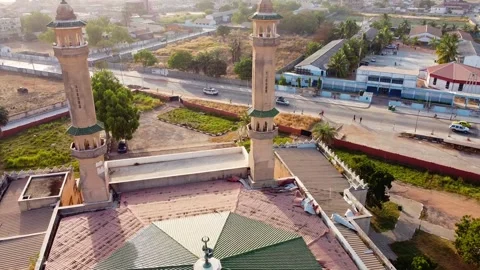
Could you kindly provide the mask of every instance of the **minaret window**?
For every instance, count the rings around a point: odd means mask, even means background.
[[[256,129],[256,131],[260,131],[260,124],[261,123],[257,122]]]
[[[268,126],[266,120],[264,124],[263,131],[266,132],[268,130]]]
[[[260,26],[259,29],[259,37],[263,37],[263,27]]]
[[[267,35],[265,36],[269,37],[272,37],[271,33],[271,29],[269,25],[267,28]]]
[[[268,74],[269,76],[268,71],[266,71],[265,74],[265,93],[269,92],[268,91]]]

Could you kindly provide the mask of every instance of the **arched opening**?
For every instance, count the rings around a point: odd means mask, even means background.
[[[272,35],[271,31],[271,27],[269,25],[267,28],[267,32],[266,36],[269,37],[273,36]]]
[[[259,36],[258,34],[259,37],[263,37],[263,28],[261,25],[259,28]]]
[[[89,142],[86,138],[84,141],[84,146],[87,151],[90,147]]]
[[[268,130],[268,126],[266,120],[264,124],[263,131],[266,132]]]
[[[259,122],[257,122],[256,129],[256,131],[260,131],[260,126]]]

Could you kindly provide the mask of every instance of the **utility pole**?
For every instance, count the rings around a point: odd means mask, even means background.
[[[415,131],[414,133],[416,134],[416,133],[418,122],[420,111],[421,110],[418,110],[417,119],[416,117]]]

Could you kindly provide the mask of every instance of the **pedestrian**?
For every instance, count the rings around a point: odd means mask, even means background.
[[[356,115],[353,116],[353,121],[356,121]]]
[[[359,118],[361,124],[362,121],[362,117]]]

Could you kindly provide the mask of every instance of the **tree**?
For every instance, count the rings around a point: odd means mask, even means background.
[[[392,27],[392,23],[390,18],[388,14],[383,14],[381,20],[380,20],[373,22],[371,26],[374,28],[378,29],[378,30],[386,28],[390,29]]]
[[[253,10],[251,10],[243,1],[238,3],[238,11],[233,14],[232,19],[231,19],[233,23],[238,24],[249,21],[248,20],[249,16],[253,14]]]
[[[235,63],[240,60],[241,54],[241,37],[242,36],[238,35],[231,39],[231,40],[229,45],[232,58],[232,62]]]
[[[429,45],[434,49],[436,49],[440,43],[440,39],[434,38],[429,41]]]
[[[330,145],[333,141],[337,135],[337,131],[334,127],[330,126],[328,122],[322,122],[315,125],[312,131],[312,134],[314,138],[319,139],[328,145]]]
[[[281,75],[280,79],[279,80],[278,85],[286,86],[287,84],[287,82],[285,76]]]
[[[388,201],[388,197],[385,195],[387,187],[390,190],[392,181],[394,181],[394,177],[389,173],[383,170],[377,168],[374,163],[369,160],[366,156],[363,156],[355,158],[355,165],[352,167],[360,177],[368,184],[367,201],[367,205],[371,207],[375,206],[381,208],[382,206],[382,202]]]
[[[281,13],[291,12],[296,10],[300,8],[301,6],[300,4],[294,1],[289,0],[285,1],[281,0],[274,0],[273,3],[273,8],[276,12]]]
[[[335,76],[338,77],[342,78],[347,77],[350,64],[347,58],[343,49],[340,49],[338,52],[331,57],[328,66],[328,70],[331,72],[335,73]]]
[[[123,139],[131,140],[139,125],[139,113],[133,102],[133,96],[129,89],[125,88],[111,72],[106,70],[102,70],[95,73],[92,78],[92,84],[96,113],[98,120],[104,123],[105,131],[107,135],[107,141],[110,137],[110,133],[116,140]]]
[[[210,66],[213,59],[213,57],[211,53],[204,51],[206,52],[201,52],[196,55],[194,60],[197,62],[198,68],[200,70],[205,74],[207,74],[207,68]]]
[[[230,28],[226,26],[222,25],[221,25],[217,27],[216,34],[222,37],[223,38],[224,38],[230,34]]]
[[[409,22],[407,21],[409,20],[404,19],[399,25],[396,31],[396,36],[400,36],[407,35],[409,32],[411,27]]]
[[[120,43],[124,42],[131,43],[133,42],[133,38],[130,35],[127,29],[127,28],[114,25],[111,29],[110,33],[111,35],[111,39],[114,44]]]
[[[454,243],[458,253],[463,259],[466,262],[480,267],[480,218],[474,218],[470,216],[463,216],[460,222],[456,223],[456,238]]]
[[[319,25],[317,17],[314,12],[302,12],[297,14],[289,13],[283,15],[284,17],[280,22],[278,26],[278,30],[286,33],[297,34],[304,34],[308,35],[313,34],[317,30]]]
[[[418,36],[416,36],[412,38],[410,44],[411,42],[411,45],[415,46],[419,45],[419,40]]]
[[[466,32],[471,32],[472,30],[472,29],[471,25],[467,24],[465,24],[462,26],[462,30]]]
[[[248,136],[248,126],[251,122],[251,118],[247,111],[244,111],[240,116],[240,118],[238,124],[238,132],[240,140],[244,139],[243,138]]]
[[[55,42],[56,41],[56,37],[55,33],[53,29],[49,28],[44,32],[42,33],[38,36],[39,40],[40,40],[46,43],[50,43],[50,44]]]
[[[210,10],[208,9],[213,10],[215,7],[214,3],[212,1],[204,0],[195,5],[195,8],[201,11]]]
[[[453,31],[457,30],[458,26],[456,24],[452,24],[451,29]]]
[[[47,29],[46,25],[53,20],[52,19],[49,15],[48,15],[35,11],[28,15],[21,17],[21,21],[22,29],[25,34],[27,33],[42,32],[46,31]]]
[[[434,5],[436,4],[435,1],[431,0],[420,0],[419,5],[418,3],[418,7],[422,8],[426,8],[429,9]]]
[[[214,58],[211,63],[212,64],[208,66],[206,75],[217,78],[223,75],[226,75],[227,73],[227,69],[228,65],[225,61],[218,58]]]
[[[436,267],[437,266],[433,263],[427,258],[423,256],[417,256],[413,258],[411,265],[411,269],[414,270],[434,270]]]
[[[307,57],[311,55],[322,48],[322,44],[321,44],[317,42],[312,41],[307,44],[305,53],[305,57]]]
[[[234,68],[234,72],[238,75],[241,80],[251,80],[252,76],[252,60],[253,59],[244,57],[240,61],[235,64]]]
[[[93,46],[96,46],[98,42],[100,42],[102,39],[103,32],[103,28],[99,25],[92,23],[87,23],[86,30],[87,35],[89,44]]]
[[[181,50],[173,53],[169,58],[167,62],[169,68],[185,71],[189,69],[193,59],[193,57],[191,53],[186,51]]]
[[[448,24],[447,23],[443,23],[441,27],[442,35],[446,33],[448,29]]]
[[[428,24],[433,27],[436,27],[437,25],[436,21],[430,21]]]
[[[427,20],[424,19],[422,22],[422,25],[427,25]]]
[[[235,8],[231,5],[227,4],[227,5],[222,6],[219,8],[219,12],[229,11],[234,9]]]
[[[9,117],[9,113],[5,107],[1,106],[0,107],[0,130],[1,132],[1,127],[6,125],[8,123]]]
[[[335,38],[348,39],[352,37],[353,35],[357,34],[360,29],[360,28],[355,21],[349,19],[344,22],[342,22],[333,30],[333,34]]]
[[[142,50],[141,50],[135,54],[134,55],[134,61],[137,63],[141,63],[144,68],[155,65],[156,62],[157,64],[157,59],[154,54],[151,51],[144,49]]]
[[[456,60],[456,58],[458,54],[458,36],[455,34],[451,34],[445,33],[442,37],[437,47],[436,48],[436,53],[438,57],[437,63],[441,64],[448,63]]]

